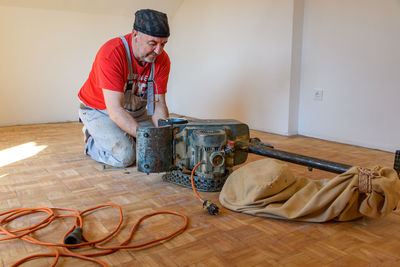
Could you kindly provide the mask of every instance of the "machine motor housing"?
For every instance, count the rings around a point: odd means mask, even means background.
[[[196,168],[194,180],[197,188],[201,191],[220,191],[227,177],[232,171],[233,166],[243,163],[247,160],[248,151],[240,150],[235,150],[234,143],[238,141],[248,142],[250,138],[249,133],[249,129],[247,125],[236,120],[231,119],[215,120],[188,120],[177,118],[160,119],[157,127],[138,127],[137,132],[137,162],[138,170],[143,172],[150,173],[167,172],[163,179],[167,181],[188,187],[192,186],[189,173],[200,161],[204,163]]]
[[[221,128],[219,129],[209,129],[195,130],[193,133],[191,143],[194,144],[190,146],[191,153],[190,162],[191,166],[195,165],[200,162],[206,163],[197,167],[195,174],[200,177],[211,178],[216,177],[220,177],[224,175],[226,171],[225,166],[225,155],[227,154],[222,151],[222,147],[226,144],[226,133],[225,129]]]

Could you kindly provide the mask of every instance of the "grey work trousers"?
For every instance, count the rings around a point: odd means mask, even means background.
[[[100,110],[89,107],[81,103],[81,107],[79,110],[79,116],[84,125],[83,132],[90,137],[86,138],[85,149],[85,153],[98,162],[117,167],[126,167],[131,165],[135,162],[136,156],[135,148],[136,144],[134,138],[124,131],[113,121],[109,117],[107,110]],[[154,126],[153,125],[151,118],[145,111],[143,115],[134,119],[144,127]]]

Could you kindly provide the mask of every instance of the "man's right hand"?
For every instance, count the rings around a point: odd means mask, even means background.
[[[129,134],[134,137],[136,137],[136,127],[141,125],[125,110],[123,105],[124,101],[124,94],[121,92],[106,89],[102,89],[103,92],[105,103],[108,113],[110,117],[121,129]]]

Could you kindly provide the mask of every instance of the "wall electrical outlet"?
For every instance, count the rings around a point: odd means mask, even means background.
[[[314,100],[317,101],[322,101],[323,99],[323,89],[314,89]]]

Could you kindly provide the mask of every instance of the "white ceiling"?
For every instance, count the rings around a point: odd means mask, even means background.
[[[172,18],[184,0],[0,0],[0,6],[10,6],[26,8],[31,8],[48,9],[66,11],[92,13],[112,15],[133,16],[134,12],[139,9],[146,8],[155,9],[167,13]]]

